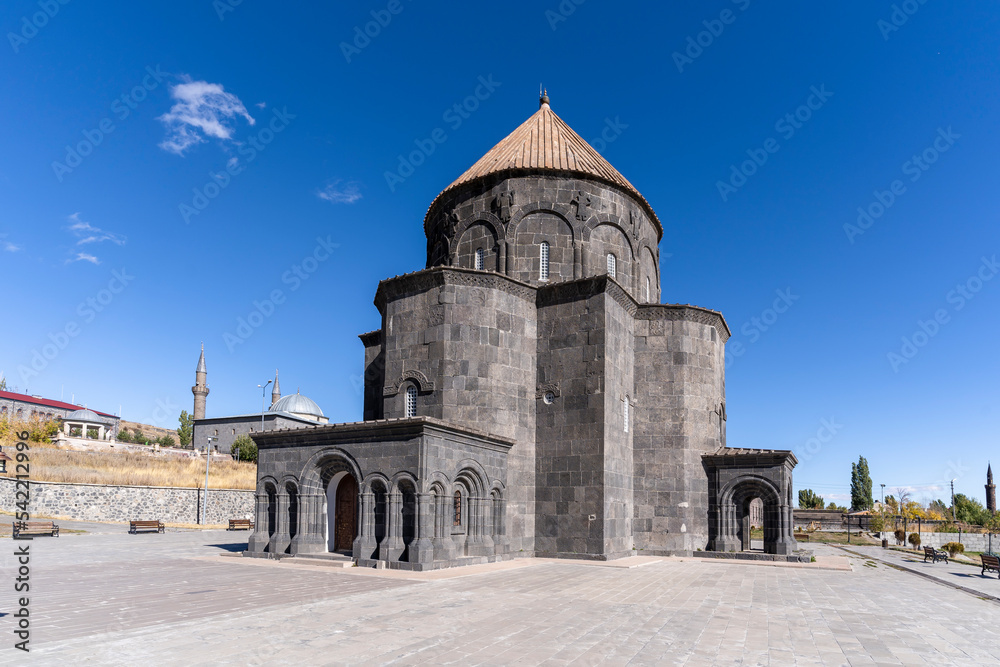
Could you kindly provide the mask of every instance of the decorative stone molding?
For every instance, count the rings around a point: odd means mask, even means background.
[[[434,392],[434,384],[423,373],[418,370],[404,370],[399,378],[394,384],[383,387],[383,397],[390,397],[398,394],[400,389],[405,382],[412,381],[418,385],[418,392],[424,394]]]
[[[644,304],[639,306],[635,315],[636,319],[654,321],[688,321],[715,327],[719,333],[724,344],[730,337],[731,333],[722,313],[701,307],[684,304],[668,304],[648,305]]]
[[[537,385],[535,397],[536,399],[542,399],[545,395],[547,393],[551,392],[555,398],[560,397],[560,389],[558,383],[546,383]]]

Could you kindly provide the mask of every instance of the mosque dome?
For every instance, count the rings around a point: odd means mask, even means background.
[[[101,424],[106,422],[96,413],[88,409],[80,409],[63,416],[63,421],[92,423]]]
[[[282,397],[271,406],[270,412],[285,412],[298,415],[305,415],[322,418],[325,416],[318,404],[309,398],[298,393]]]

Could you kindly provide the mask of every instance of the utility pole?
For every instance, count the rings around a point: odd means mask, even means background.
[[[218,439],[209,435],[207,438],[206,451],[206,477],[204,499],[203,498],[202,524],[207,524],[207,502],[209,478],[209,470],[211,454],[211,442]]]
[[[956,522],[955,502],[954,485],[955,479],[951,479],[951,499],[953,519],[953,523]]]

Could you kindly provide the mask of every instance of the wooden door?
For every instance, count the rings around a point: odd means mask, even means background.
[[[356,532],[358,490],[356,480],[350,475],[346,475],[339,483],[336,493],[336,506],[334,550],[339,551],[348,551],[352,550]]]

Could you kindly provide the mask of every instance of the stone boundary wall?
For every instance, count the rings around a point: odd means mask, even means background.
[[[967,533],[963,532],[961,536],[957,533],[936,533],[920,532],[921,548],[930,547],[939,548],[949,542],[961,542],[967,551],[988,551],[990,539],[988,534]],[[992,538],[993,552],[1000,551],[1000,535],[994,534]],[[895,538],[891,532],[885,532],[890,546],[897,546]],[[907,532],[907,536],[916,530]],[[905,546],[909,547],[908,542]]]
[[[125,522],[131,520],[161,520],[166,523],[199,523],[205,490],[196,488],[120,486],[33,481],[29,483],[29,498],[28,511],[32,518],[43,516],[86,521]],[[230,518],[252,518],[254,510],[254,490],[209,489],[208,496],[207,524],[226,524]],[[0,510],[11,513],[16,512],[16,479],[0,477]]]

